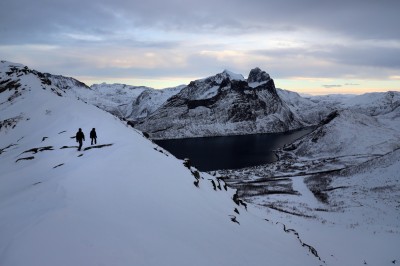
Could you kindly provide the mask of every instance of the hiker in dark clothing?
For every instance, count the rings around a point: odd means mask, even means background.
[[[82,142],[86,140],[85,139],[84,133],[83,133],[81,128],[79,128],[78,132],[76,134],[76,140],[79,144],[78,151],[80,151],[82,146]]]
[[[93,128],[90,133],[91,143],[91,145],[96,144],[97,144],[97,135],[95,129],[96,128]]]

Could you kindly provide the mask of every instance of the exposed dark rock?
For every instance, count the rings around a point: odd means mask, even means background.
[[[247,78],[248,83],[259,82],[264,82],[270,80],[270,76],[266,72],[261,70],[261,69],[257,67],[253,69],[252,69],[249,74],[248,79]]]
[[[0,130],[10,128],[14,128],[20,120],[22,120],[23,117],[20,115],[15,117],[10,118],[0,121]]]
[[[13,146],[17,146],[17,144],[9,144],[9,145],[3,148],[0,148],[0,154],[4,153],[5,151]]]
[[[149,139],[150,135],[146,132],[142,132],[143,136]]]
[[[231,221],[240,225],[240,224],[237,220],[236,216],[232,215],[230,215]]]
[[[217,189],[215,181],[213,179],[209,179],[211,182],[213,186],[213,188],[216,192],[216,187]]]
[[[54,169],[63,165],[64,165],[64,163],[60,163],[62,164],[59,164],[53,167],[53,169]]]
[[[41,147],[33,148],[29,150],[24,151],[22,154],[25,153],[33,152],[31,153],[35,154],[39,152],[45,151],[54,150],[53,147],[54,146],[44,146],[46,147]]]
[[[20,161],[21,160],[30,160],[34,159],[34,156],[29,156],[31,157],[26,157],[17,159],[16,162]]]
[[[233,198],[232,198],[235,203],[239,206],[241,205],[245,207],[246,211],[247,209],[247,205],[244,201],[240,199],[237,193],[237,190],[236,192],[233,196]]]
[[[153,149],[155,150],[167,156],[169,155],[163,151],[165,150],[160,149],[156,147]]]
[[[200,179],[200,175],[199,171],[195,170],[190,172],[192,173],[192,174],[196,179]]]
[[[312,246],[305,243],[304,243],[300,237],[300,236],[296,230],[292,229],[287,229],[285,224],[278,222],[277,221],[277,225],[279,223],[283,225],[283,229],[286,233],[290,233],[295,235],[303,247],[306,247],[309,251],[311,253],[317,258],[321,261],[325,263],[318,254],[317,250],[313,247]]]
[[[339,116],[339,112],[336,110],[332,112],[327,116],[327,117],[320,122],[320,125],[324,125],[329,123],[335,118],[338,116]]]
[[[73,148],[76,148],[77,150],[78,146],[63,146],[59,149]]]
[[[96,148],[101,148],[111,146],[114,144],[103,144],[101,145],[95,145],[84,148],[84,151]]]
[[[190,169],[191,165],[191,162],[189,158],[185,158],[183,164],[183,165],[189,169]]]

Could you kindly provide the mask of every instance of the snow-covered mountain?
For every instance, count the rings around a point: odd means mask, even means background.
[[[158,90],[149,87],[141,86],[132,86],[124,84],[106,84],[108,83],[94,84],[89,87],[85,84],[73,78],[45,73],[45,77],[49,79],[53,85],[64,90],[69,94],[85,101],[86,102],[96,106],[122,119],[126,120],[135,121],[147,116],[161,106],[167,99],[176,94],[184,87],[180,86]]]
[[[129,115],[124,118],[130,121],[136,121],[145,118],[151,114],[164,104],[167,100],[181,91],[185,85],[175,87],[162,89],[156,90],[158,89],[154,89],[144,90],[132,103],[132,111]]]
[[[298,156],[304,156],[312,158],[322,158],[324,157],[358,155],[381,155],[400,148],[400,118],[400,107],[396,112],[389,115],[371,116],[351,110],[336,111],[330,114],[327,119],[322,122],[322,124],[311,133],[285,148],[286,150],[290,150]]]
[[[282,226],[268,222],[258,217],[257,209],[247,206],[234,196],[235,191],[224,187],[224,182],[206,174],[197,172],[193,167],[185,167],[183,163],[142,136],[142,134],[111,115],[70,95],[68,91],[55,85],[41,73],[30,69],[22,65],[1,61],[0,66],[0,259],[1,266],[18,265],[229,265],[263,265],[267,262],[273,265],[320,265],[321,261],[313,254],[315,250],[292,233],[282,230]],[[86,136],[83,152],[78,152],[74,137],[78,128],[82,128]],[[88,146],[88,131],[95,127],[98,134],[98,145]]]
[[[400,123],[399,92],[374,93],[357,96],[328,96],[303,99],[289,92],[284,92],[287,99],[290,95],[292,104],[287,104],[292,108],[310,107],[323,112],[334,110],[326,116],[312,132],[289,145],[276,151],[280,159],[274,163],[241,169],[217,171],[229,185],[238,189],[239,196],[264,210],[272,220],[282,221],[293,228],[317,248],[321,257],[326,258],[327,265],[396,265],[400,260],[398,249],[400,242],[400,178],[398,172],[400,168]],[[325,108],[318,109],[318,105],[325,105]]]
[[[400,106],[400,93],[393,91],[374,93],[367,93],[360,95],[333,95],[311,96],[301,96],[295,92],[279,89],[277,91],[282,100],[290,107],[292,111],[296,113],[305,121],[316,125],[332,112],[339,110],[349,110],[355,112],[373,116],[389,113],[393,111]]]
[[[280,98],[275,88],[274,82],[265,71],[256,68],[250,72],[248,80],[239,75],[226,70],[214,76],[194,81],[184,88],[177,94],[170,98],[158,109],[142,121],[138,122],[135,127],[148,133],[153,138],[171,138],[194,137],[259,133],[270,132],[281,132],[299,128],[306,125]]]

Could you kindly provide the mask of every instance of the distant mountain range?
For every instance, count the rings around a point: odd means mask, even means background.
[[[246,80],[242,75],[233,73],[227,70],[210,77],[193,81],[188,84],[166,89],[158,90],[142,86],[132,86],[121,84],[96,84],[89,87],[83,83],[72,78],[48,74],[43,74],[52,84],[81,99],[113,114],[126,121],[138,129],[148,133],[150,137],[158,139],[252,134],[259,133],[282,132],[318,124],[334,111],[349,110],[369,116],[381,115],[395,110],[399,105],[399,92],[375,93],[370,93],[362,95],[335,95],[302,97],[297,93],[276,88],[273,79],[263,70],[256,68],[251,70]]]
[[[282,132],[308,126],[317,120],[308,121],[300,116],[298,111],[290,107],[276,88],[273,81],[267,73],[258,68],[250,71],[247,81],[243,76],[226,70],[220,73],[210,77],[193,81],[186,85],[159,90],[141,86],[130,86],[122,84],[95,84],[90,87],[72,78],[48,74],[44,75],[55,85],[78,98],[109,112],[129,122],[140,130],[146,132],[153,138],[178,138],[263,133],[272,132]],[[324,113],[317,118],[323,117]]]

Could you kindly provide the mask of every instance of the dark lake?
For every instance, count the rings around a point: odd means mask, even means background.
[[[305,135],[312,131],[315,128],[306,128],[304,129],[282,133],[257,134],[240,136],[209,137],[199,138],[174,139],[166,140],[155,140],[154,142],[168,151],[179,159],[190,158],[192,165],[202,171],[208,171],[222,169],[235,169],[259,165],[276,161],[277,158],[273,150],[284,146]]]

